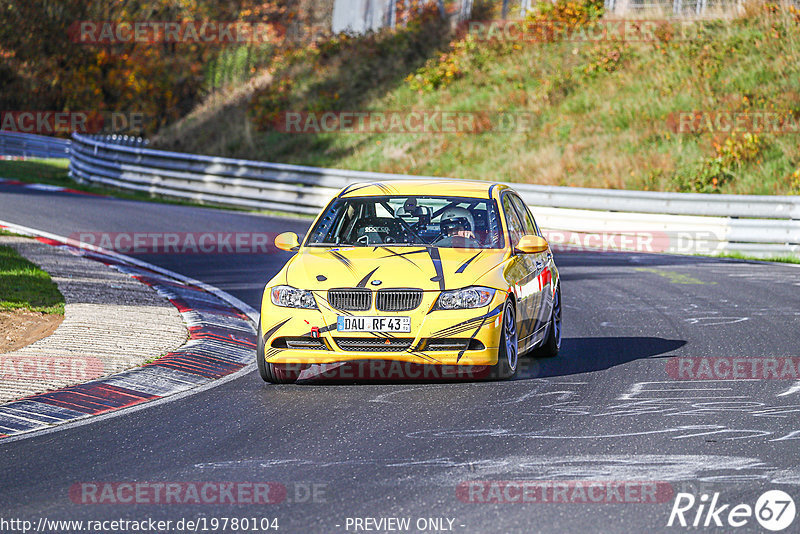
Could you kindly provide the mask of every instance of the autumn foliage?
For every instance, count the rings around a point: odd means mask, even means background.
[[[186,114],[204,95],[204,67],[215,59],[225,45],[199,42],[127,42],[111,44],[87,44],[71,39],[76,23],[83,21],[238,21],[289,24],[302,8],[302,0],[236,0],[221,2],[214,0],[4,0],[0,5],[0,110],[89,111],[99,113],[122,112],[143,114],[146,119],[144,131],[130,133],[148,133]]]

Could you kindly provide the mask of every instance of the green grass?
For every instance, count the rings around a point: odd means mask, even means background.
[[[753,112],[776,110],[800,116],[800,17],[787,11],[769,12],[763,7],[748,3],[746,15],[698,23],[697,36],[690,39],[619,43],[523,43],[518,48],[481,43],[465,49],[460,38],[437,36],[431,28],[412,28],[341,41],[291,56],[269,66],[273,82],[240,100],[204,104],[202,118],[179,122],[162,131],[154,146],[226,156],[348,169],[556,185],[645,190],[714,192],[740,194],[800,194],[800,134],[762,134],[744,151],[741,138],[725,149],[726,134],[674,133],[669,122],[670,113],[698,110]],[[303,111],[346,110],[446,110],[531,112],[536,116],[531,129],[522,133],[372,134],[331,133],[286,135],[264,126],[269,113],[282,110]],[[440,65],[450,49],[449,42],[462,43],[462,52],[451,53],[462,65],[450,84],[431,90],[417,90],[404,78],[418,73],[427,60]]]
[[[47,273],[17,253],[13,248],[6,246],[0,246],[0,310],[25,310],[53,314],[64,314],[64,299],[55,284]]]
[[[25,237],[27,237],[4,229],[0,228],[0,236]]]
[[[267,44],[246,44],[236,46],[224,47],[212,58],[206,66],[204,74],[205,81],[204,89],[209,92],[228,85],[246,82],[255,68],[268,64],[274,53],[274,46]]]
[[[68,173],[69,159],[29,159],[27,160],[0,160],[0,177],[17,180],[30,183],[40,183],[68,187],[72,187],[76,184],[68,178]]]
[[[26,183],[35,183],[59,186],[81,191],[123,199],[140,201],[155,202],[175,205],[208,207],[232,211],[244,211],[266,215],[286,216],[286,213],[270,210],[258,210],[254,211],[240,208],[201,203],[175,199],[134,191],[129,191],[116,188],[83,184],[77,182],[71,179],[68,174],[69,159],[30,159],[28,160],[0,160],[0,177],[17,180]],[[294,217],[309,218],[313,216],[287,214]]]
[[[0,160],[0,177],[17,180],[23,182],[53,185],[96,194],[111,196],[124,199],[159,202],[182,205],[200,205],[197,203],[168,199],[141,192],[120,190],[116,188],[84,184],[79,183],[70,178],[68,173],[69,159],[29,159],[27,160]]]
[[[716,255],[713,257],[736,259],[753,261],[774,262],[797,264],[800,264],[800,257],[790,256],[784,256],[762,257],[748,255],[737,252],[730,252]]]

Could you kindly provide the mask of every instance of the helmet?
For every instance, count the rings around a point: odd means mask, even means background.
[[[469,231],[474,231],[475,227],[474,217],[467,209],[458,207],[450,207],[441,214],[440,224],[442,232],[448,235],[451,229],[460,226]]]

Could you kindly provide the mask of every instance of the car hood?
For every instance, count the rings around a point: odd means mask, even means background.
[[[332,248],[304,247],[290,260],[286,270],[286,283],[297,288],[316,290],[347,287],[364,287],[375,289],[398,287],[417,288],[425,290],[457,289],[474,284],[481,276],[504,261],[506,257],[506,251],[502,249],[471,249],[416,247],[366,247]]]

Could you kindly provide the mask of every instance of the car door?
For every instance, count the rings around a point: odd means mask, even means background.
[[[540,297],[537,303],[537,308],[534,312],[536,323],[534,330],[537,334],[536,343],[544,335],[546,326],[551,314],[553,303],[552,278],[553,256],[549,249],[544,252],[528,255],[532,258],[540,290]],[[518,195],[511,193],[511,199],[518,214],[524,225],[526,234],[543,236],[530,210]]]
[[[525,351],[534,341],[534,337],[541,294],[537,277],[534,255],[517,253],[512,258],[507,274],[508,280],[515,294],[517,302],[517,323],[520,352]],[[502,196],[502,203],[512,251],[527,232],[523,223],[514,205],[512,194],[507,193]]]

